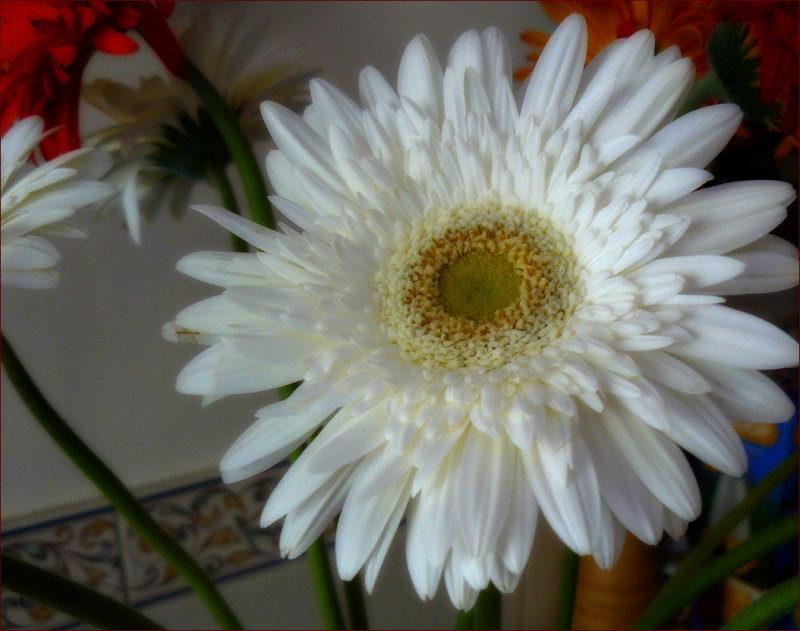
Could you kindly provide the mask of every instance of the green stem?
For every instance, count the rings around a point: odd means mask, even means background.
[[[738,614],[724,625],[720,629],[766,629],[783,615],[798,607],[798,591],[800,584],[797,576],[787,580],[761,596],[752,604]]]
[[[214,164],[208,164],[206,168],[210,179],[217,189],[224,207],[237,215],[241,215],[233,188],[228,177],[223,168]],[[235,234],[231,235],[232,250],[235,252],[248,252],[248,246],[246,242]]]
[[[1,558],[3,587],[101,629],[162,629],[164,628],[134,609],[98,592],[90,589],[76,582],[35,566],[4,553]]]
[[[329,562],[326,545],[323,534],[309,547],[307,554],[312,574],[312,578],[317,598],[326,628],[330,630],[345,628],[344,618],[336,590],[334,577]],[[294,383],[279,388],[279,399],[286,399],[300,384]],[[302,453],[304,446],[300,446],[290,456],[290,461],[294,462]]]
[[[247,138],[244,134],[235,117],[215,87],[191,61],[186,59],[187,82],[201,100],[225,140],[233,160],[237,167],[254,222],[269,228],[274,228],[274,223],[265,183],[260,168]]]
[[[660,605],[671,592],[681,587],[706,560],[712,557],[718,547],[741,520],[747,516],[767,498],[772,492],[798,468],[798,452],[794,452],[773,470],[716,524],[708,531],[702,539],[686,557],[649,605],[643,616],[647,616]]]
[[[685,606],[701,594],[749,561],[773,550],[783,544],[797,537],[798,531],[798,513],[794,513],[761,530],[734,548],[710,562],[691,577],[691,581],[681,589],[670,592],[656,608],[651,608],[637,622],[635,629],[650,629],[659,628],[665,624]]]
[[[68,457],[84,472],[135,531],[183,576],[220,625],[226,629],[241,629],[242,626],[211,580],[197,563],[151,516],[119,479],[72,430],[49,403],[28,374],[10,344],[3,335],[0,357],[10,380],[37,420]]]
[[[351,624],[350,629],[359,630],[369,629],[368,621],[361,581],[358,573],[351,581],[344,581],[344,588],[345,598],[349,615],[349,619]]]
[[[324,622],[327,629],[331,630],[346,629],[343,614],[337,598],[336,590],[328,556],[327,547],[322,536],[309,547],[307,552],[309,563],[311,567],[313,581]]]
[[[565,547],[563,557],[562,574],[556,622],[556,628],[562,630],[571,629],[577,579],[579,567],[579,556],[573,551],[569,547]]]
[[[501,629],[501,594],[494,585],[490,584],[480,592],[474,608],[474,629]]]
[[[709,67],[707,74],[696,82],[691,89],[678,113],[678,117],[701,107],[706,103],[713,98],[725,98],[727,93],[722,83],[712,67]]]
[[[457,619],[456,628],[459,631],[470,631],[474,629],[474,606],[472,610],[467,611],[459,610]]]

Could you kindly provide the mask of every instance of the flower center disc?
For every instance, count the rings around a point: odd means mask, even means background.
[[[475,366],[500,367],[522,353],[544,348],[560,336],[565,324],[581,297],[577,262],[563,235],[546,220],[530,212],[488,204],[480,207],[460,207],[429,215],[411,229],[403,241],[398,242],[395,253],[375,276],[380,295],[381,321],[386,334],[399,348],[405,358],[429,369],[455,370]]]
[[[504,255],[481,250],[477,250],[469,253],[442,268],[438,280],[441,305],[448,314],[458,317],[464,317],[474,321],[483,321],[518,300],[521,279],[510,261]]]

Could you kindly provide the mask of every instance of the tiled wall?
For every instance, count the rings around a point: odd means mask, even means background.
[[[184,580],[126,524],[113,508],[106,506],[89,511],[66,513],[56,518],[2,531],[2,551],[6,553],[70,578],[125,603],[136,605],[173,595],[188,588]],[[262,529],[258,527],[259,516],[268,495],[284,472],[284,467],[276,467],[257,478],[235,485],[225,485],[218,479],[211,479],[144,497],[143,503],[157,521],[168,530],[214,579],[229,577],[279,561],[277,527]],[[75,626],[78,622],[47,607],[5,590],[2,594],[2,629],[60,629]]]

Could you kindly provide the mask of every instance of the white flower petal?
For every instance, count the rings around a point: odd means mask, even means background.
[[[693,335],[690,341],[678,343],[668,348],[670,353],[688,357],[726,363],[739,368],[764,369],[780,368],[795,365],[798,357],[798,344],[789,335],[776,327],[754,316],[719,305],[708,305],[697,307],[686,307],[680,325]]]
[[[641,145],[624,159],[614,165],[616,169],[632,172],[655,156],[660,157],[664,164],[671,168],[681,167],[704,168],[719,154],[738,128],[742,118],[741,110],[736,105],[724,103],[700,108],[684,115],[664,127]]]
[[[471,31],[457,39],[444,70],[424,36],[412,40],[401,59],[396,92],[373,67],[363,70],[358,83],[363,110],[337,89],[319,80],[312,84],[313,103],[300,118],[272,103],[262,109],[279,148],[266,159],[276,206],[293,225],[272,232],[208,206],[200,210],[261,250],[243,255],[198,254],[181,262],[182,271],[225,288],[222,296],[184,311],[164,331],[170,339],[212,345],[188,366],[182,384],[208,398],[305,379],[288,400],[269,405],[224,463],[240,476],[275,461],[304,439],[310,441],[273,492],[261,517],[264,525],[286,516],[280,552],[295,557],[340,513],[336,550],[339,574],[348,579],[361,569],[371,590],[399,523],[407,513],[406,557],[412,581],[421,599],[434,598],[442,575],[453,604],[468,610],[491,580],[502,592],[515,588],[530,550],[539,511],[568,546],[606,566],[616,562],[627,530],[653,544],[666,532],[679,536],[700,510],[700,492],[681,445],[721,471],[740,472],[746,462],[732,419],[778,422],[792,413],[785,394],[750,368],[796,365],[798,347],[787,335],[759,319],[721,306],[719,292],[771,290],[796,282],[796,249],[765,235],[782,217],[795,192],[782,183],[726,184],[696,191],[710,176],[702,169],[722,147],[741,117],[732,105],[705,108],[670,123],[695,75],[676,46],[654,55],[655,37],[645,30],[611,44],[583,69],[587,33],[582,17],[565,19],[545,48],[520,104],[511,87],[509,48],[499,30]]]
[[[650,134],[662,127],[675,113],[687,94],[694,77],[694,67],[689,59],[681,59],[658,70],[631,94],[627,93],[617,100],[613,97],[602,118],[593,131],[592,138],[595,143],[601,143],[615,137],[631,134],[642,137]]]
[[[744,271],[736,277],[715,285],[711,290],[716,294],[731,295],[774,292],[791,288],[798,284],[798,249],[788,242],[771,235],[766,235],[760,239],[742,248],[730,252],[726,255],[744,265]]]
[[[288,513],[284,522],[279,543],[281,554],[291,559],[299,556],[308,549],[311,544],[321,536],[332,520],[340,511],[352,482],[351,472],[353,468],[345,468],[335,474],[307,499],[294,509]]]
[[[552,35],[539,60],[530,78],[520,112],[520,117],[531,117],[546,127],[559,124],[571,107],[577,91],[586,54],[587,36],[584,17],[574,14],[562,22]]]
[[[706,396],[687,396],[674,394],[664,389],[659,390],[665,405],[673,420],[668,434],[681,446],[712,466],[730,475],[741,476],[747,470],[747,457],[741,442],[730,422],[720,410]]]
[[[795,196],[792,187],[784,182],[751,181],[727,183],[697,191],[663,209],[663,212],[691,217],[692,221],[689,231],[670,249],[670,255],[679,255],[700,253],[709,254],[725,253],[748,244],[767,233],[781,222],[785,216],[785,207]],[[725,226],[724,230],[719,229],[721,225]]]
[[[281,365],[275,365],[243,356],[223,341],[210,347],[191,361],[181,372],[176,381],[176,389],[180,392],[187,394],[217,395],[238,394],[267,390],[302,379],[306,366],[293,362]]]
[[[694,519],[700,512],[700,499],[699,490],[688,463],[675,444],[665,438],[661,433],[631,419],[624,412],[618,414],[609,409],[597,420],[602,422],[614,441],[620,448],[622,455],[634,470],[644,485],[666,506],[685,519]]]
[[[552,479],[552,474],[543,465],[539,449],[532,449],[522,454],[529,481],[542,511],[555,531],[573,550],[580,554],[590,554],[596,543],[597,527],[601,511],[598,483],[593,466],[586,466],[574,471],[574,476],[564,489]]]
[[[478,431],[473,430],[467,434],[461,456],[460,473],[455,491],[460,500],[459,522],[462,536],[468,554],[476,558],[484,557],[494,548],[507,517],[511,499],[511,486],[513,482],[513,461],[509,462],[509,447],[504,440],[493,439]]]
[[[229,483],[245,479],[278,463],[311,434],[324,419],[324,415],[310,414],[285,417],[271,417],[261,418],[237,439],[222,458],[220,468],[223,479]]]
[[[712,386],[712,392],[718,399],[721,407],[731,418],[756,423],[774,423],[783,422],[791,418],[795,411],[795,406],[785,392],[769,378],[754,370],[744,370],[700,359],[694,359],[692,363],[696,370],[702,374]]]
[[[396,514],[400,503],[404,507],[408,500],[408,477],[397,481],[387,489],[363,501],[351,492],[344,503],[337,527],[336,552],[337,567],[342,580],[351,580],[361,568],[377,544],[381,534],[392,516]],[[354,486],[358,485],[360,468],[356,468]]]
[[[398,96],[407,98],[417,104],[434,120],[439,120],[441,113],[443,72],[439,61],[428,39],[424,35],[419,35],[412,40],[407,47],[402,57],[398,72]]]

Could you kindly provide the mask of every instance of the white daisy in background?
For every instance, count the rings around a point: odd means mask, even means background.
[[[104,153],[86,148],[73,151],[37,166],[28,160],[41,141],[44,124],[40,117],[29,117],[16,122],[2,138],[1,215],[1,241],[2,285],[39,289],[54,287],[60,279],[55,267],[60,258],[56,248],[42,236],[82,237],[87,234],[78,227],[67,224],[64,220],[72,216],[76,210],[104,199],[115,191],[110,184],[94,181],[108,168],[108,159]]]
[[[185,81],[170,75],[142,78],[135,87],[107,79],[98,79],[84,86],[82,95],[87,102],[112,119],[115,123],[90,136],[90,141],[112,153],[115,163],[106,180],[118,186],[120,194],[101,205],[99,209],[104,214],[122,207],[132,237],[137,244],[141,241],[140,215],[143,209],[150,216],[162,205],[179,214],[187,205],[194,182],[209,179],[206,164],[211,159],[217,167],[224,169],[230,161],[230,156],[214,125],[197,114],[202,103]],[[231,20],[224,30],[204,12],[185,26],[176,25],[175,29],[183,51],[214,85],[236,115],[243,130],[250,138],[266,138],[266,130],[259,112],[259,104],[265,100],[276,101],[293,110],[301,110],[308,102],[307,83],[312,73],[292,61],[296,51],[289,46],[287,37],[275,38],[263,46],[268,28],[266,19],[247,26],[238,18]]]
[[[512,96],[510,50],[498,29],[466,33],[458,39],[443,70],[427,38],[415,37],[402,56],[396,91],[370,66],[360,76],[361,107],[323,80],[311,82],[312,104],[300,118],[274,102],[263,104],[263,115],[278,148],[266,158],[276,206],[301,230],[270,231],[211,206],[197,209],[253,244],[258,254],[196,253],[179,262],[181,272],[224,288],[224,293],[184,309],[164,331],[170,339],[209,345],[178,377],[177,390],[213,398],[304,381],[288,399],[259,409],[257,422],[234,443],[221,462],[223,478],[232,483],[274,465],[307,440],[309,444],[273,492],[260,519],[263,527],[285,517],[279,546],[284,556],[297,557],[339,513],[335,559],[343,580],[362,570],[370,590],[401,518],[407,516],[407,561],[413,583],[422,599],[433,597],[442,576],[454,605],[468,610],[489,580],[504,592],[513,590],[527,560],[540,511],[568,546],[608,567],[616,561],[626,529],[649,544],[682,532],[700,510],[699,489],[681,447],[732,476],[746,470],[746,456],[729,418],[772,424],[792,415],[792,402],[758,370],[797,365],[798,344],[785,333],[760,319],[722,306],[721,294],[771,292],[797,283],[797,250],[767,233],[781,221],[795,192],[786,183],[761,181],[727,184],[694,191],[711,178],[703,169],[734,133],[742,116],[734,105],[713,105],[672,121],[694,78],[693,66],[674,47],[654,56],[654,36],[646,30],[610,45],[585,68],[586,33],[583,18],[573,15],[554,32],[519,102]]]

